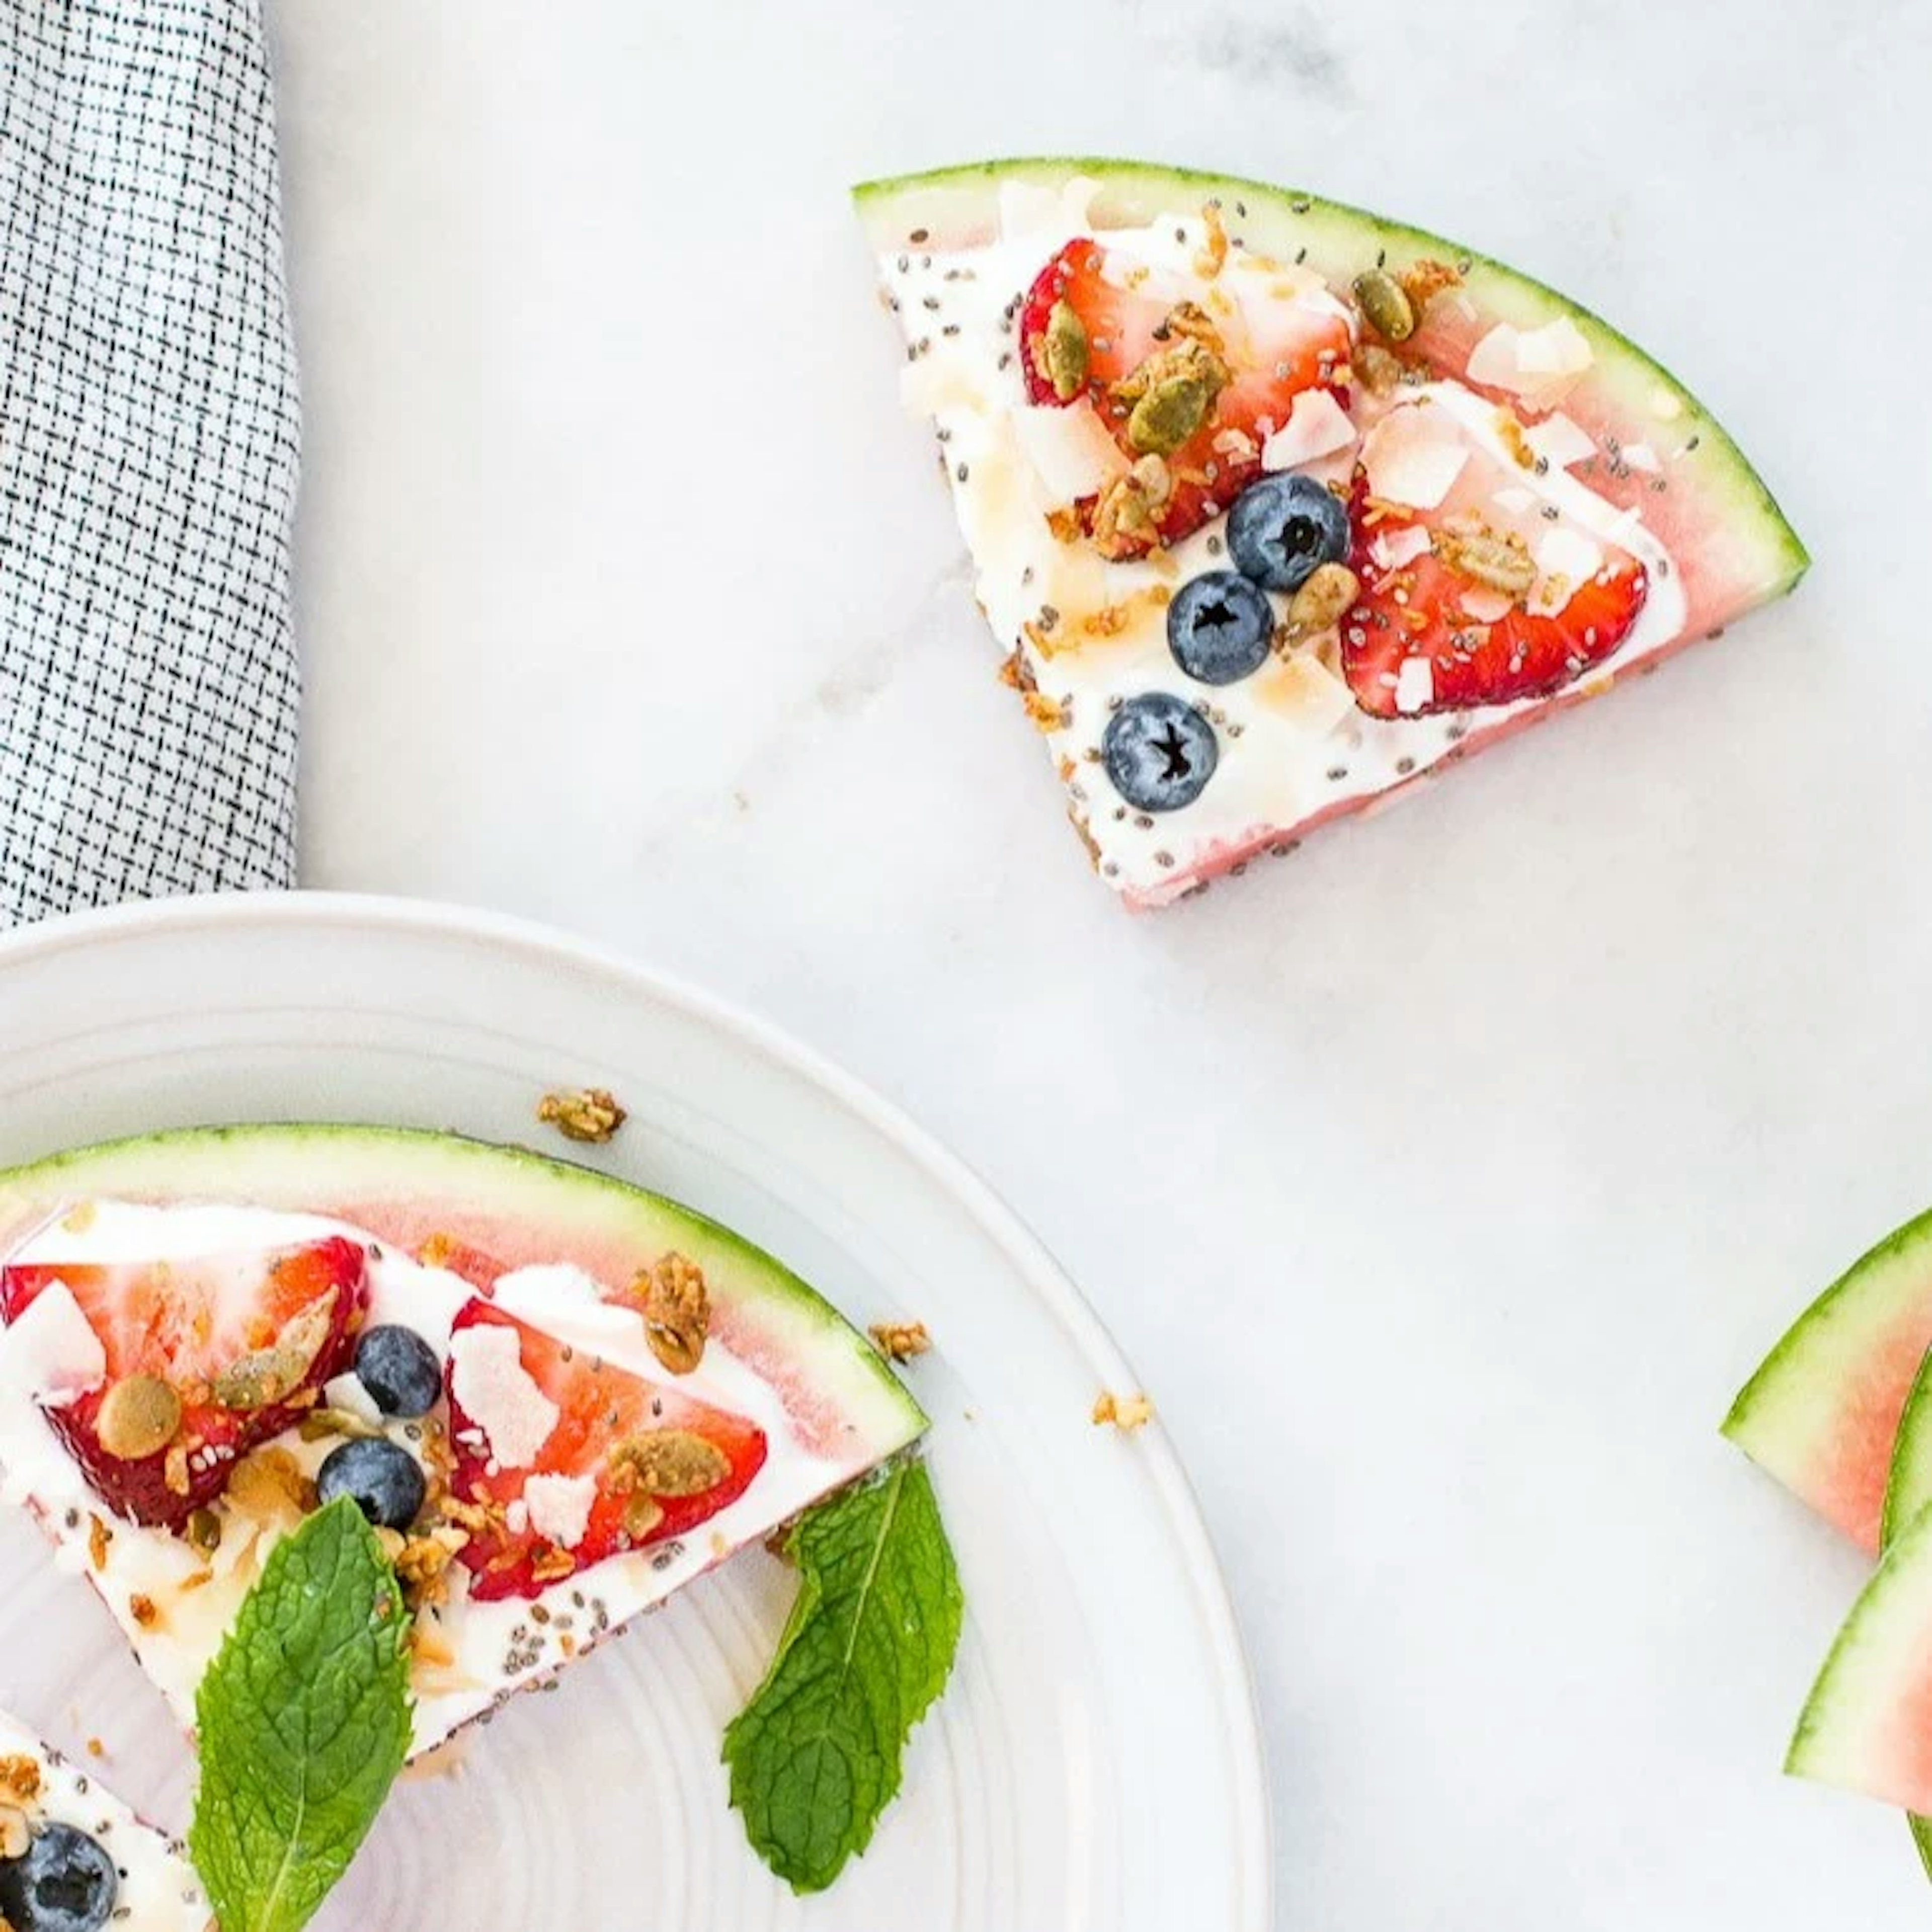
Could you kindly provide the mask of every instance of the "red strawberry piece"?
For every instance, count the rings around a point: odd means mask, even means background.
[[[1349,379],[1351,340],[1341,316],[1280,298],[1250,296],[1239,310],[1202,312],[1232,375],[1200,428],[1166,458],[1172,492],[1154,518],[1160,541],[1173,544],[1220,514],[1261,471],[1260,451],[1269,434],[1287,423],[1295,394],[1318,386],[1339,387]],[[1018,320],[1020,359],[1029,400],[1039,406],[1070,406],[1084,394],[1128,457],[1137,455],[1127,434],[1128,407],[1112,394],[1113,387],[1180,338],[1171,324],[1176,305],[1150,276],[1135,286],[1136,264],[1089,238],[1070,241],[1038,275],[1022,304]],[[1046,369],[1042,346],[1055,305],[1064,300],[1080,320],[1088,343],[1087,382],[1074,394],[1060,396]],[[1079,506],[1090,524],[1092,501]]]
[[[1462,552],[1453,533],[1436,536],[1436,548],[1388,569],[1376,566],[1358,496],[1356,527],[1360,533],[1352,562],[1363,587],[1342,628],[1343,670],[1360,709],[1385,718],[1462,710],[1550,695],[1574,682],[1615,652],[1628,634],[1648,596],[1648,573],[1635,556],[1606,545],[1601,568],[1573,591],[1559,610],[1535,615],[1517,598],[1498,614],[1488,614],[1501,592],[1457,566]],[[1427,665],[1427,682],[1402,668],[1413,659]],[[1386,533],[1407,526],[1384,521],[1378,527]]]
[[[356,1241],[334,1237],[289,1248],[222,1253],[184,1260],[100,1265],[14,1265],[0,1270],[0,1318],[10,1324],[56,1282],[70,1292],[104,1351],[107,1375],[101,1387],[70,1404],[45,1410],[48,1421],[109,1509],[140,1523],[182,1532],[191,1514],[221,1496],[236,1461],[296,1423],[328,1380],[347,1370],[369,1301],[366,1252]]]
[[[552,1585],[616,1555],[687,1534],[742,1495],[769,1454],[766,1434],[752,1423],[682,1394],[674,1383],[649,1381],[566,1344],[481,1298],[468,1302],[453,1323],[453,1339],[482,1326],[497,1326],[516,1336],[520,1367],[558,1414],[530,1462],[513,1468],[493,1457],[488,1435],[457,1400],[454,1356],[448,1376],[454,1464],[449,1484],[457,1500],[486,1510],[488,1526],[475,1532],[458,1558],[472,1573],[471,1596],[482,1600],[536,1597]],[[566,1546],[546,1534],[537,1478],[593,1484],[581,1534]]]

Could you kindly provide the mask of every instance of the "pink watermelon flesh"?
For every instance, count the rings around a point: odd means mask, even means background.
[[[1865,1255],[1819,1298],[1785,1335],[1737,1397],[1723,1432],[1794,1494],[1869,1552],[1880,1550],[1886,1494],[1900,1418],[1921,1364],[1932,1343],[1932,1213],[1909,1222]]]

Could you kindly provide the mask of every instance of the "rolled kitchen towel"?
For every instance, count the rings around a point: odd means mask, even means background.
[[[122,897],[293,883],[298,679],[290,610],[290,538],[299,453],[296,382],[282,261],[278,172],[262,23],[254,0],[0,0],[0,925]]]

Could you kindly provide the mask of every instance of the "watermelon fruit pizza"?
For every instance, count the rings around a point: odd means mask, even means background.
[[[209,1932],[211,1910],[182,1846],[147,1824],[103,1786],[96,1772],[52,1750],[17,1720],[0,1712],[0,1920],[16,1932],[100,1932],[123,1925],[143,1932]]]
[[[931,423],[1008,682],[1045,738],[1094,868],[1133,907],[1166,904],[1548,713],[1601,692],[1792,587],[1808,566],[1805,550],[1740,450],[1684,387],[1611,327],[1526,277],[1439,238],[1309,195],[1235,179],[1115,161],[1035,160],[966,166],[862,185],[856,204],[905,343],[904,400]]]
[[[908,1647],[890,1664],[909,1691],[892,1713],[854,1731],[880,1754],[878,1806],[896,1790],[898,1750],[946,1679],[961,1624],[959,1588],[918,1449],[927,1420],[881,1352],[782,1264],[705,1217],[599,1172],[448,1136],[371,1127],[304,1126],[190,1130],[86,1148],[0,1176],[0,1500],[28,1511],[122,1626],[143,1670],[202,1750],[195,1853],[221,1922],[256,1924],[249,1901],[260,1864],[277,1862],[254,1798],[284,1747],[274,1700],[318,1695],[348,1700],[314,1714],[317,1736],[365,1725],[370,1742],[340,1773],[343,1835],[315,1898],[347,1862],[392,1777],[518,1692],[540,1684],[747,1545],[785,1548],[806,1583],[766,1684],[725,1739],[733,1792],[757,1850],[802,1891],[828,1883],[874,1825],[829,1784],[811,1807],[782,1802],[796,1714],[816,1696],[854,1695],[837,1672],[812,1672],[812,1646],[864,1642]],[[816,1552],[832,1542],[860,1592],[889,1586],[919,1614],[893,1625],[818,1575]],[[293,1767],[291,1842],[314,1837],[303,1814],[327,1766]],[[298,1669],[300,1645],[334,1617],[326,1670]],[[346,1650],[367,1666],[351,1697],[338,1660]],[[366,1764],[387,1766],[368,1792],[356,1784]]]
[[[1723,1426],[1725,1435],[1826,1522],[1879,1558],[1834,1645],[1802,1710],[1786,1761],[1790,1772],[1876,1797],[1905,1808],[1922,1862],[1932,1876],[1932,1212],[1908,1222],[1863,1256],[1803,1312],[1740,1392]]]

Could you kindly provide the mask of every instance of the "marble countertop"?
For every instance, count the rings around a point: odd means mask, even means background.
[[[1284,1927],[1665,1932],[1918,1923],[1924,1884],[1895,1820],[1777,1773],[1790,1721],[1862,1570],[1718,1438],[1730,1395],[1790,1313],[1866,1242],[1932,1197],[1928,719],[1925,408],[1903,384],[1932,295],[1920,212],[1932,14],[1920,3],[1653,9],[1505,0],[1484,10],[1078,1],[537,8],[501,0],[277,0],[290,257],[308,406],[298,591],[309,684],[304,847],[308,882],[481,902],[572,926],[760,1010],[888,1091],[988,1175],[1057,1250],[1137,1361],[1196,1478],[1245,1622],[1270,1742]],[[1091,879],[1036,742],[998,688],[926,442],[898,407],[896,350],[842,194],[854,178],[992,153],[1136,151],[1300,184],[1410,217],[1526,267],[1612,318],[1697,388],[1760,464],[1817,559],[1798,598],[1648,680],[1175,912],[1132,919]]]

